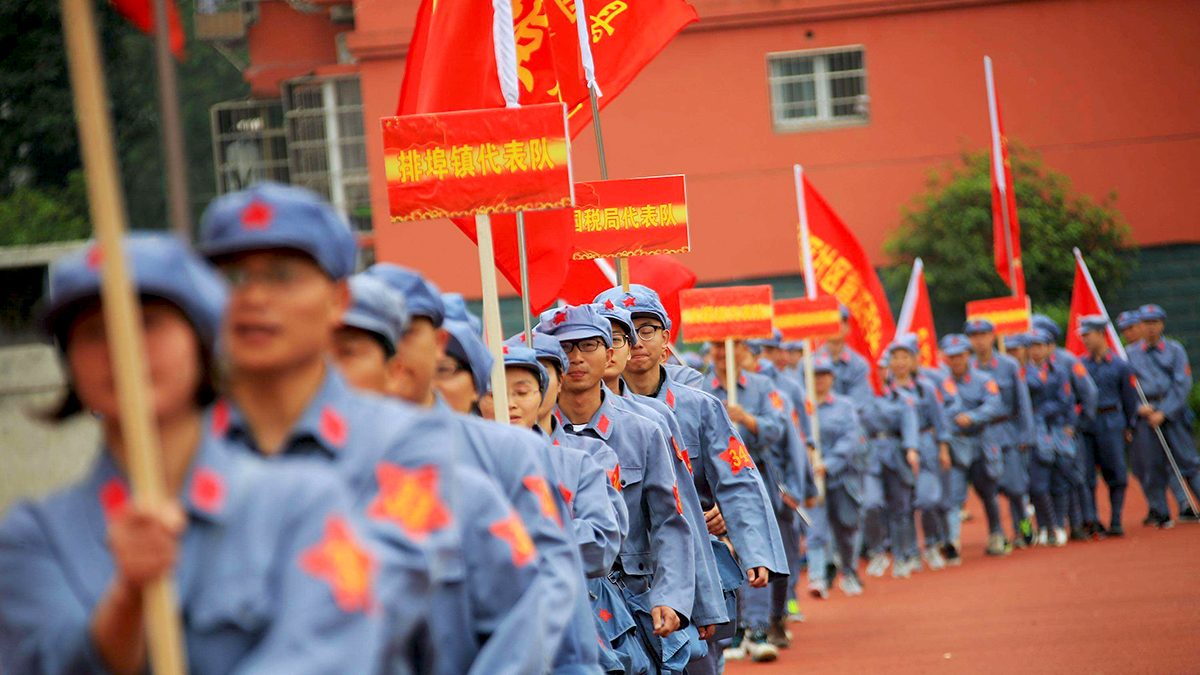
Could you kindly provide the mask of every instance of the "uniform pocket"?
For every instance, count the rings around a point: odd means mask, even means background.
[[[271,621],[271,602],[267,592],[267,585],[262,577],[237,576],[216,584],[213,588],[199,594],[189,613],[189,622],[192,628],[201,633],[215,633],[230,629],[245,634],[255,634],[265,629]]]

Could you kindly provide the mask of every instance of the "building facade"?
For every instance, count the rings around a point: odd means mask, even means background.
[[[601,115],[611,177],[687,174],[693,251],[679,257],[705,282],[794,274],[798,270],[791,165],[798,162],[880,265],[882,242],[901,220],[901,208],[923,189],[928,173],[956,160],[962,151],[986,149],[989,137],[982,56],[993,57],[1007,134],[1039,153],[1050,168],[1068,175],[1077,189],[1098,199],[1115,190],[1120,209],[1140,246],[1200,241],[1200,202],[1185,196],[1197,193],[1200,149],[1200,80],[1189,72],[1200,59],[1194,27],[1200,24],[1200,2],[1181,0],[692,0],[701,20],[685,29]],[[474,245],[449,222],[393,224],[388,221],[379,119],[395,112],[418,1],[312,0],[220,1],[196,28],[209,39],[246,42],[252,62],[245,72],[254,99],[218,105],[212,115],[219,188],[230,189],[260,178],[284,179],[322,191],[365,233],[372,232],[378,258],[418,266],[446,289],[476,297],[479,287]],[[573,142],[575,174],[580,181],[599,178],[593,137],[585,132]],[[426,264],[436,249],[438,265]]]

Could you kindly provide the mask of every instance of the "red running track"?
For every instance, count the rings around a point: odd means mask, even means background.
[[[795,640],[775,663],[729,662],[728,675],[835,674],[915,675],[919,674],[1200,675],[1200,524],[1182,525],[1163,531],[1140,525],[1147,511],[1141,490],[1131,484],[1125,509],[1126,535],[1123,539],[1070,543],[1064,548],[1030,548],[1000,559],[983,555],[986,530],[980,504],[972,498],[972,520],[963,524],[964,564],[941,571],[923,571],[906,580],[868,578],[863,574],[865,594],[847,599],[835,585],[828,600],[820,601],[803,596],[800,603],[808,621],[791,625]],[[1002,501],[1003,519],[1008,529],[1007,505]],[[1100,488],[1098,498],[1106,503],[1108,495]]]

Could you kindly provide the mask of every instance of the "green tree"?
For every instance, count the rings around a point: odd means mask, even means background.
[[[897,265],[883,271],[888,290],[902,296],[914,258],[921,257],[924,262],[931,296],[945,311],[954,306],[959,313],[969,300],[1003,296],[1010,291],[995,272],[992,241],[990,155],[988,151],[963,153],[958,162],[930,172],[925,191],[914,198],[911,206],[902,209],[902,225],[885,241],[884,249]],[[1120,286],[1129,276],[1130,259],[1121,252],[1132,245],[1128,229],[1115,206],[1115,191],[1098,202],[1073,190],[1067,177],[1046,168],[1034,152],[1014,143],[1010,148],[1021,233],[1022,255],[1027,291],[1036,307],[1051,307],[1069,304],[1075,265],[1072,248],[1077,246],[1084,253],[1091,273],[1101,293]]]
[[[77,174],[81,166],[57,0],[25,0],[0,3],[0,92],[0,245],[38,242],[78,236],[77,220],[87,221],[86,202],[73,198],[72,185],[83,186]],[[145,229],[165,229],[165,185],[158,114],[153,38],[142,34],[105,3],[97,3],[98,28],[104,53],[118,155],[131,227]],[[191,198],[196,216],[215,192],[208,110],[215,103],[245,96],[249,89],[237,68],[207,44],[191,38],[194,0],[177,0],[188,39],[186,58],[179,63],[178,78]],[[32,219],[7,220],[16,213]]]

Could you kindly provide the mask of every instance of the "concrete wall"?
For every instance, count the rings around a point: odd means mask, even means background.
[[[77,479],[87,471],[98,449],[99,431],[94,420],[81,416],[60,425],[48,425],[32,419],[30,413],[53,405],[61,394],[63,378],[56,351],[49,346],[37,344],[0,348],[0,513],[4,513],[14,501],[40,496]]]

